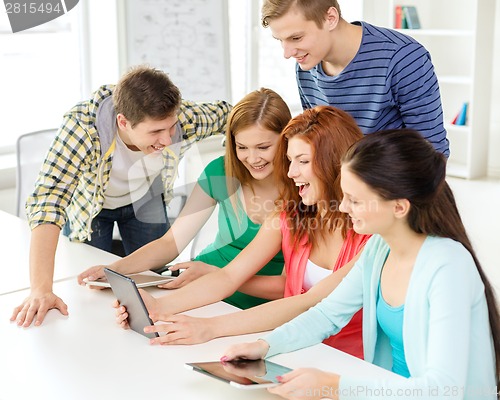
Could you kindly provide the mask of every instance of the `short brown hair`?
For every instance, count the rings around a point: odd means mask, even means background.
[[[181,96],[179,89],[173,84],[167,74],[160,70],[143,65],[131,68],[119,81],[113,93],[113,100],[116,112],[124,115],[133,127],[147,118],[158,120],[166,118],[175,114],[180,106]]]
[[[325,16],[330,7],[334,7],[338,12],[339,16],[341,16],[341,11],[337,0],[264,0],[261,12],[261,22],[263,27],[268,27],[271,20],[279,18],[283,16],[293,7],[295,7],[302,12],[306,20],[314,21],[320,29],[325,20]]]

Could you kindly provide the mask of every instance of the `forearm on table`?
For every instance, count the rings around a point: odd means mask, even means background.
[[[213,338],[261,332],[271,330],[289,321],[307,310],[319,301],[316,297],[305,293],[301,295],[278,299],[255,307],[233,313],[210,318],[208,322]]]
[[[283,298],[285,282],[285,276],[281,275],[275,276],[270,276],[256,275],[250,279],[238,288],[238,292],[239,291],[246,294],[265,299],[272,300],[279,299]]]
[[[276,300],[245,310],[230,314],[210,318],[209,325],[214,338],[228,336],[260,332],[271,330],[291,320],[315,305],[333,291],[352,268],[356,258],[339,270],[333,273],[318,283],[306,293]]]
[[[117,271],[125,274],[139,272],[154,268],[160,267],[174,260],[202,228],[212,213],[215,206],[215,202],[212,198],[205,194],[197,183],[179,216],[168,231],[162,237],[147,244],[128,256],[112,264],[112,268],[116,268]]]
[[[160,320],[164,317],[220,301],[234,293],[238,287],[238,283],[233,282],[228,274],[226,274],[224,269],[220,269],[205,275],[197,279],[167,295],[158,298],[159,306]]]
[[[266,220],[251,243],[242,250],[236,258],[223,268],[199,278],[160,300],[160,317],[202,306],[222,300],[232,294],[259,271],[262,267],[266,265],[279,250],[281,246],[281,235],[279,229],[273,228],[272,220]]]
[[[124,274],[136,273],[160,267],[170,262],[179,255],[177,248],[173,239],[172,235],[166,236],[153,241],[140,248],[125,258],[121,259],[110,265],[110,268]]]
[[[56,225],[52,224],[43,224],[37,226],[32,230],[31,237],[29,262],[30,268],[30,282],[32,291],[47,292],[52,291],[54,271],[55,257],[60,232],[60,228]]]

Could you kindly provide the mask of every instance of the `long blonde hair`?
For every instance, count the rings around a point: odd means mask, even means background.
[[[247,169],[239,160],[236,153],[236,149],[235,136],[241,131],[255,125],[280,134],[283,129],[291,118],[291,113],[286,103],[277,93],[270,89],[262,88],[248,94],[235,105],[228,119],[226,133],[225,172],[228,191],[234,209],[236,212],[236,196],[233,196],[240,185],[248,185],[252,187],[253,178]]]

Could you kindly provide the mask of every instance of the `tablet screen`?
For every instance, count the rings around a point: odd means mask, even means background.
[[[128,322],[131,329],[149,338],[159,337],[158,333],[144,333],[144,326],[153,325],[146,307],[140,295],[134,280],[128,277],[106,268],[104,270],[107,280],[110,284],[113,292],[120,304],[126,307],[128,315]]]
[[[239,359],[224,363],[218,362],[210,362],[190,363],[186,365],[196,371],[229,383],[236,387],[245,388],[255,388],[275,386],[279,383],[276,377],[291,371],[291,369],[272,362],[267,360],[245,360]]]

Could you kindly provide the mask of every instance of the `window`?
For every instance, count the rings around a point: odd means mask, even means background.
[[[81,79],[79,33],[79,7],[75,7],[72,11],[52,21],[31,29],[12,34],[3,1],[0,8],[0,84],[2,95],[0,99],[0,110],[2,110],[2,129],[0,137],[0,152],[11,152],[18,136],[27,132],[59,126],[63,113],[74,105],[81,97]]]
[[[114,83],[118,78],[118,49],[116,33],[116,5],[98,0],[86,0],[89,14],[88,20],[89,27],[82,25],[84,8],[82,2],[67,14],[35,28],[12,34],[4,4],[0,1],[0,85],[3,95],[0,99],[0,108],[2,112],[2,133],[0,137],[0,153],[12,152],[17,137],[26,132],[59,126],[63,113],[103,83]],[[273,39],[269,29],[264,29],[260,23],[260,3],[253,0],[228,1],[231,63],[232,103],[238,102],[246,93],[261,87],[268,87],[281,94],[295,115],[301,111],[294,71],[295,61],[284,59],[280,43]],[[360,0],[341,1],[342,13],[347,20],[359,19],[361,12]],[[81,39],[90,44],[90,50],[86,49]],[[82,61],[83,51],[88,51],[88,56]]]
[[[273,38],[269,28],[263,28],[260,21],[260,12],[262,0],[257,3],[253,0],[240,0],[238,1],[229,1],[229,6],[232,88],[233,98],[234,103],[238,101],[247,93],[261,87],[266,87],[274,90],[283,97],[292,111],[292,116],[302,112],[295,76],[295,61],[291,59],[286,60],[283,56],[283,51],[279,42]],[[349,21],[362,20],[362,0],[341,0],[340,5],[343,18]]]
[[[291,60],[285,60],[279,42],[273,39],[269,29],[264,29],[260,23],[260,3],[253,0],[244,0],[242,1],[229,1],[229,19],[231,71],[232,79],[232,100],[234,104],[251,91],[263,87],[272,89],[282,96],[295,114],[301,111],[294,70],[295,62]]]

